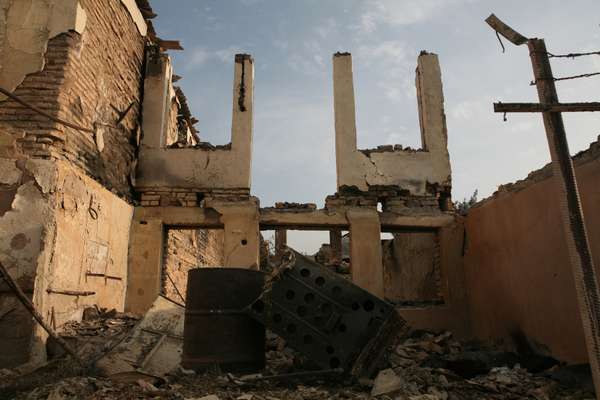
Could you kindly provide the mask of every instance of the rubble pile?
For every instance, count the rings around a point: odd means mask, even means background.
[[[138,321],[139,317],[130,313],[120,313],[113,309],[109,310],[93,307],[89,307],[84,310],[81,322],[74,321],[70,321],[64,324],[59,335],[75,348],[82,359],[92,361],[97,357],[103,354],[115,346],[123,340]],[[64,356],[64,350],[50,338],[47,343],[47,350],[49,358],[52,359]]]
[[[120,399],[235,400],[284,400],[364,399],[373,398],[389,400],[476,400],[497,399],[573,400],[594,399],[591,377],[588,366],[568,367],[559,364],[553,359],[532,353],[526,355],[509,352],[475,343],[455,341],[450,332],[439,334],[421,331],[413,331],[390,350],[375,379],[362,379],[356,382],[342,375],[315,371],[312,363],[297,352],[287,347],[285,341],[272,333],[267,334],[267,367],[261,374],[245,375],[223,373],[216,368],[206,373],[198,373],[180,368],[176,372],[163,377],[135,376],[128,380],[101,377],[88,370],[85,376],[73,376],[43,383],[9,397],[3,397],[4,392],[0,388],[0,399],[11,398],[22,400]],[[88,319],[79,324],[71,323],[64,332],[79,338],[87,336],[89,345],[93,326],[100,337],[120,328],[127,329],[132,320],[127,315],[115,315],[110,318]],[[7,376],[11,371],[4,371],[0,376]]]

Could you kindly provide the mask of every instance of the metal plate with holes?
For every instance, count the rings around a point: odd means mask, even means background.
[[[284,338],[289,345],[299,351],[325,369],[340,368],[356,376],[365,376],[369,374],[388,345],[402,330],[407,324],[400,318],[393,306],[357,286],[335,273],[295,252],[295,264],[281,275],[273,284],[269,304],[259,300],[252,305],[250,314],[273,331]]]

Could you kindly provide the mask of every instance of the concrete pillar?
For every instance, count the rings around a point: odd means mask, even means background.
[[[331,258],[330,262],[335,265],[340,264],[342,259],[342,235],[340,229],[333,229],[329,231],[330,240]]]
[[[443,152],[447,153],[447,131],[443,100],[444,102],[440,67],[437,55],[430,53],[422,52],[418,58],[418,64],[416,72],[416,81],[418,105],[423,149],[432,152]]]
[[[287,230],[285,229],[276,229],[275,232],[275,257],[277,261],[281,260],[282,257],[284,252],[287,245]]]
[[[169,118],[172,100],[174,93],[172,86],[172,68],[170,58],[166,55],[154,55],[148,57],[148,62],[146,68],[146,76],[144,82],[144,95],[142,107],[142,128],[143,134],[142,141],[142,145],[149,148],[161,148],[171,144],[167,142],[166,134],[168,130]]]
[[[337,178],[338,188],[341,186],[341,182],[349,180],[343,177],[354,169],[353,161],[355,157],[353,153],[357,152],[357,136],[355,112],[355,103],[353,82],[352,59],[350,53],[336,53],[333,57],[334,112],[335,116],[335,141]]]
[[[158,219],[141,220],[137,215],[139,211],[136,209],[131,227],[129,247],[128,266],[129,264],[128,279],[125,302],[125,311],[143,314],[149,309],[160,293],[162,284],[162,273],[164,238],[164,229],[162,221]]]
[[[383,298],[384,294],[384,277],[382,260],[381,237],[379,215],[375,209],[361,209],[357,208],[347,210],[346,215],[350,225],[350,252],[352,281],[359,286],[377,296]]]
[[[237,267],[253,269],[258,269],[260,264],[260,245],[259,212],[258,203],[255,198],[245,201],[232,201],[206,200],[205,207],[214,209],[221,214],[220,218],[224,226],[224,249],[223,253],[224,261],[224,267]]]
[[[232,127],[232,149],[236,154],[236,163],[247,166],[248,170],[248,180],[247,187],[250,187],[252,146],[253,126],[253,104],[254,82],[254,68],[252,56],[245,54],[236,54],[235,59],[233,94]]]

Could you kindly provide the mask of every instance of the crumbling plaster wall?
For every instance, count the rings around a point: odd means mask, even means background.
[[[509,345],[513,335],[521,333],[533,341],[547,348],[553,356],[570,363],[586,363],[587,355],[575,290],[559,207],[559,182],[552,176],[551,165],[531,173],[526,180],[504,186],[490,198],[483,201],[470,210],[466,222],[466,240],[465,271],[468,288],[471,319],[474,335],[480,338],[504,339]],[[600,192],[598,184],[600,180],[600,145],[597,141],[586,151],[574,157],[574,164],[593,257],[597,268],[600,263]]]
[[[401,188],[413,195],[421,196],[444,191],[449,193],[451,182],[451,174],[447,143],[447,134],[443,103],[443,95],[440,69],[437,55],[423,52],[418,58],[417,75],[416,81],[422,141],[422,150],[403,149],[399,146],[385,146],[372,150],[357,150],[357,137],[352,62],[351,55],[346,53],[338,53],[333,56],[334,74],[334,89],[337,183],[339,189],[346,187],[355,187],[361,191],[367,192],[373,186],[393,186]]]
[[[0,25],[0,29],[8,29],[0,46],[0,84],[7,89],[14,89],[14,94],[51,115],[94,130],[94,133],[84,132],[60,125],[9,99],[0,103],[0,129],[5,132],[16,132],[20,135],[18,143],[20,149],[32,157],[68,160],[105,185],[123,196],[131,196],[130,178],[132,174],[138,137],[142,70],[145,42],[145,23],[134,1],[88,0],[17,0],[2,0],[0,18],[5,18],[11,25]],[[132,104],[131,109],[118,124],[120,114]]]
[[[78,319],[85,304],[123,310],[127,277],[127,244],[133,208],[77,169],[63,161],[0,158],[0,260],[25,292],[31,295],[36,308],[52,326],[58,327],[69,319]],[[38,326],[33,324],[30,316],[4,285],[0,286],[0,367],[13,366],[30,360],[39,361],[45,357],[45,334]]]
[[[82,34],[86,25],[87,15],[78,0],[0,0],[0,57],[3,61],[0,65],[0,87],[12,91],[23,82],[26,75],[41,71],[45,65],[45,54],[49,40],[64,32],[72,31]],[[0,95],[0,101],[6,98]]]

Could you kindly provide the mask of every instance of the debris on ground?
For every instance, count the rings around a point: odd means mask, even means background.
[[[475,343],[456,341],[450,332],[438,334],[414,330],[389,351],[385,363],[373,378],[354,380],[341,375],[316,374],[293,377],[294,373],[315,369],[314,364],[287,346],[283,339],[272,333],[267,333],[267,368],[251,376],[237,376],[220,372],[217,368],[203,374],[180,368],[153,382],[146,379],[116,380],[99,376],[94,370],[80,371],[79,375],[66,377],[46,376],[46,382],[38,381],[35,387],[15,391],[2,382],[15,374],[11,371],[0,369],[0,399],[37,400],[108,399],[244,400],[285,400],[366,399],[373,398],[385,400],[476,400],[501,399],[574,400],[595,399],[588,366],[567,366],[556,364],[543,371],[532,372],[524,367],[530,357]],[[112,318],[91,319],[67,325],[65,335],[88,338],[84,343],[92,343],[93,331],[90,327],[97,326],[97,336],[110,335],[115,326],[130,326],[132,320],[124,315],[116,315]],[[285,379],[268,380],[260,379],[275,374],[291,374]],[[125,320],[124,325],[110,323],[111,320]],[[68,359],[61,359],[62,364],[68,363]]]

